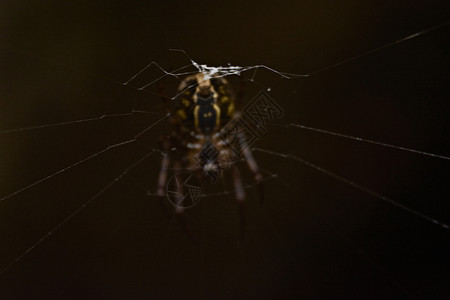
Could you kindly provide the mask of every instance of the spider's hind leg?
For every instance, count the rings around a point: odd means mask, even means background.
[[[250,170],[253,174],[254,175],[254,179],[258,187],[260,203],[262,204],[264,201],[264,195],[263,182],[263,177],[261,173],[260,172],[259,167],[256,161],[253,156],[252,152],[249,147],[243,147],[242,152],[244,156],[244,158]]]
[[[189,224],[185,211],[186,209],[184,205],[183,200],[182,200],[178,202],[177,201],[178,205],[174,205],[175,213],[181,225],[183,230],[188,237],[193,243],[198,244],[198,241],[199,242],[197,238],[193,233]],[[182,169],[182,165],[180,161],[176,160],[174,163],[174,170],[175,174],[178,174]],[[184,198],[185,195],[183,191],[183,186],[182,182],[178,182],[180,183],[177,183],[178,195],[179,195]]]
[[[233,179],[233,183],[235,192],[239,214],[240,222],[239,226],[240,226],[239,240],[242,241],[243,239],[244,232],[245,226],[245,193],[244,188],[242,182],[242,178],[239,171],[234,165],[231,170],[232,175]]]

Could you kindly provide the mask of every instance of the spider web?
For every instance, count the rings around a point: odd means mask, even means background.
[[[124,95],[100,105],[107,108],[95,117],[79,118],[52,123],[43,122],[37,125],[2,129],[0,134],[6,138],[6,144],[21,143],[21,139],[36,136],[46,150],[45,143],[51,143],[61,127],[69,131],[75,127],[74,136],[68,135],[67,139],[79,139],[78,126],[87,126],[89,131],[94,127],[104,127],[108,129],[93,132],[108,137],[97,143],[94,151],[88,147],[80,149],[66,164],[64,159],[52,166],[46,166],[37,179],[27,177],[23,186],[10,185],[0,197],[0,205],[6,208],[11,201],[22,201],[22,205],[27,205],[40,186],[62,184],[58,179],[72,173],[81,180],[68,185],[75,187],[80,184],[86,184],[86,179],[80,178],[84,172],[109,164],[114,165],[114,169],[106,167],[101,182],[95,190],[84,191],[79,195],[75,193],[82,201],[65,208],[60,206],[62,213],[58,212],[59,221],[51,225],[41,223],[45,233],[37,238],[30,239],[27,244],[21,245],[22,251],[9,255],[1,267],[0,275],[4,276],[17,264],[37,250],[44,243],[87,209],[91,209],[100,198],[106,198],[114,187],[126,181],[143,195],[147,195],[151,200],[155,196],[156,178],[159,171],[159,160],[164,153],[159,150],[156,143],[157,138],[167,130],[166,122],[170,114],[164,112],[163,106],[159,101],[162,96],[174,101],[181,93],[175,93],[168,96],[158,91],[158,85],[162,79],[168,79],[168,88],[175,92],[174,88],[186,75],[202,72],[207,78],[214,76],[220,77],[241,78],[250,83],[253,91],[262,89],[275,93],[275,98],[279,99],[277,91],[282,90],[281,95],[288,96],[290,102],[295,96],[295,88],[287,89],[293,81],[306,80],[320,74],[399,44],[446,27],[450,23],[446,22],[414,33],[405,37],[306,74],[296,74],[279,71],[266,65],[236,66],[231,65],[214,67],[196,62],[184,50],[172,49],[175,54],[184,57],[189,62],[170,71],[155,60],[122,82],[102,76],[93,75],[100,80],[105,80],[114,85],[117,92],[124,91]],[[303,131],[320,136],[313,138],[337,138],[373,147],[424,157],[424,159],[447,163],[450,158],[443,153],[433,153],[392,143],[356,136],[343,132],[311,126],[289,118],[281,123],[269,124],[269,138],[264,138],[253,149],[264,175],[263,183],[268,184],[275,182],[296,193],[295,180],[286,177],[285,168],[291,167],[294,163],[308,167],[313,171],[363,193],[371,199],[388,203],[392,210],[398,210],[417,217],[423,221],[437,225],[435,230],[449,229],[446,219],[447,215],[435,216],[422,210],[423,205],[416,209],[398,195],[388,196],[354,177],[347,177],[344,172],[337,171],[301,157],[295,146],[290,141],[283,143],[283,147],[270,147],[270,134],[277,135],[280,131],[285,133],[281,135],[289,139]],[[229,183],[225,179],[222,186],[217,185],[203,195],[201,202],[223,196],[231,198],[234,192]],[[244,185],[248,193],[249,202],[257,198],[252,194],[255,185],[249,176],[244,176]],[[145,175],[148,161],[152,159],[151,167],[152,176]],[[365,258],[372,261],[371,257],[356,245]],[[318,208],[313,205],[313,209],[328,222]],[[46,197],[61,197],[67,194],[57,193]],[[129,95],[134,100],[124,106],[124,99],[129,99]],[[60,149],[56,147],[49,155],[57,155]],[[268,157],[274,162],[266,163],[260,160]],[[338,231],[349,244],[354,243]],[[49,136],[49,140],[42,138],[42,133]],[[51,65],[54,61],[46,61],[45,65]],[[47,206],[55,202],[45,200]],[[16,179],[13,175],[5,181]],[[287,100],[282,100],[280,104],[286,104]],[[26,173],[26,166],[20,170]],[[241,162],[242,170],[246,166]],[[383,269],[374,262],[377,268]],[[63,117],[67,112],[59,114]],[[278,158],[282,163],[275,162]],[[311,294],[317,293],[312,289]],[[95,165],[96,159],[100,163]]]

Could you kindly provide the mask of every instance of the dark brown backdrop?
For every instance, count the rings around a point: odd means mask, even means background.
[[[0,275],[0,299],[88,299],[195,298],[411,299],[449,299],[449,231],[384,201],[293,160],[260,153],[254,154],[263,169],[280,176],[265,183],[266,202],[260,207],[255,189],[248,189],[245,240],[238,244],[238,217],[233,196],[207,197],[188,212],[190,227],[201,242],[193,245],[175,219],[167,219],[154,198],[146,196],[146,189],[154,192],[161,157],[155,153],[110,188],[105,189],[123,170],[148,152],[167,127],[162,122],[134,143],[108,150],[0,202],[0,269],[21,258]],[[110,146],[128,140],[162,116],[139,114],[8,133],[3,130],[98,117],[104,113],[123,113],[135,109],[162,112],[159,96],[120,85],[148,63],[156,60],[164,67],[172,70],[189,62],[183,54],[167,51],[171,48],[184,49],[195,61],[212,65],[266,65],[284,72],[309,73],[447,21],[450,17],[448,4],[444,1],[301,1],[295,2],[263,1],[244,3],[237,1],[167,2],[135,1],[3,1],[0,13],[0,164],[0,197],[4,197]],[[449,223],[448,161],[285,126],[295,123],[443,155],[449,155],[448,93],[448,26],[306,78],[285,80],[267,71],[257,71],[256,82],[272,89],[271,95],[286,111],[285,117],[272,126],[256,146],[278,152],[292,154],[331,171],[428,216]],[[247,102],[263,87],[247,81],[245,95]],[[208,188],[218,191],[229,189],[230,181]],[[89,200],[89,204],[68,221],[69,216]],[[138,80],[154,79],[159,73],[155,71]],[[252,182],[242,166],[247,183]],[[175,81],[165,81],[169,89]]]

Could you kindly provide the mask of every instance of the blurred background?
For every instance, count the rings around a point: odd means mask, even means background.
[[[450,232],[424,216],[449,224],[449,160],[361,142],[288,125],[297,124],[446,156],[450,154],[449,131],[449,36],[450,4],[446,1],[261,1],[257,2],[165,1],[5,1],[0,10],[0,239],[0,299],[114,299],[187,298],[412,299],[448,299],[450,294]],[[395,205],[297,160],[255,151],[255,157],[264,173],[265,202],[260,206],[258,193],[244,163],[239,166],[247,185],[245,239],[239,241],[239,218],[229,173],[217,184],[203,184],[208,195],[186,213],[190,229],[198,242],[192,242],[172,213],[167,216],[155,198],[146,193],[154,193],[162,155],[153,151],[160,136],[168,132],[163,106],[157,84],[141,91],[122,84],[153,60],[169,71],[191,63],[185,55],[168,49],[183,49],[196,62],[213,66],[243,66],[263,64],[280,71],[313,76],[287,80],[272,72],[258,69],[254,82],[242,78],[229,78],[236,90],[244,79],[243,101],[250,101],[259,91],[271,88],[269,94],[286,112],[283,118],[273,121],[254,146],[301,159],[395,201]],[[158,78],[163,73],[154,67],[129,84],[136,87]],[[422,35],[355,59],[344,61],[424,30]],[[170,77],[163,81],[165,93],[174,96],[177,79]],[[124,170],[149,153],[149,157],[123,175]],[[134,142],[136,134],[155,124]],[[338,66],[314,73],[342,61]],[[419,217],[405,207],[423,214]],[[150,112],[129,114],[134,110]]]

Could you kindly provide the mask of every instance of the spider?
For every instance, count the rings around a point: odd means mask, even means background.
[[[232,137],[227,126],[237,120],[241,115],[237,107],[237,102],[228,81],[222,77],[210,77],[200,73],[186,77],[178,87],[179,97],[172,107],[168,108],[170,114],[171,133],[160,140],[160,145],[164,154],[162,159],[157,186],[157,196],[163,198],[165,194],[169,167],[172,163],[175,173],[186,169],[194,173],[201,180],[208,180],[214,182],[223,173],[231,173],[235,194],[241,217],[241,229],[243,226],[243,205],[245,198],[245,193],[240,173],[235,163],[240,160],[245,160],[254,177],[256,183],[260,188],[260,199],[262,203],[262,175],[249,147],[245,141],[245,131],[236,136]],[[182,205],[175,205],[175,212],[181,217],[186,207]],[[229,146],[233,142],[238,144],[238,148]]]

